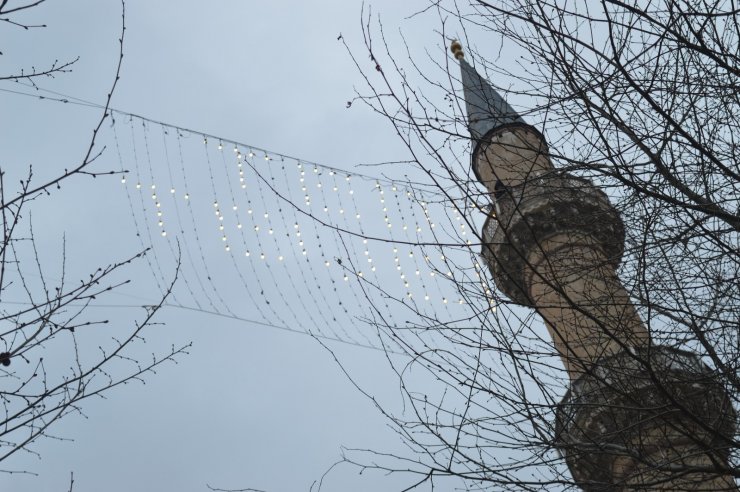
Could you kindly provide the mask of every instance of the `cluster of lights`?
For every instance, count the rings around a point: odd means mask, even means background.
[[[164,226],[163,213],[161,209],[161,204],[156,193],[156,185],[152,183],[151,188],[151,198],[154,202],[156,211],[157,220],[157,224],[160,229],[160,235],[165,238],[167,234]],[[136,188],[141,188],[138,184]]]
[[[417,234],[422,230],[418,220],[414,221],[415,215],[410,218],[410,228],[401,210],[401,204],[398,200],[398,187],[392,183],[386,187],[377,181],[375,185],[378,192],[380,206],[383,213],[385,228],[392,229],[395,223],[403,231],[415,230]],[[394,265],[408,297],[413,298],[412,278],[418,279],[417,285],[423,288],[424,299],[428,301],[431,297],[422,278],[422,271],[413,250],[399,252],[398,246],[393,246]],[[297,162],[300,187],[306,207],[312,202],[321,198],[317,196],[312,196],[307,175],[321,176],[320,166]],[[329,170],[327,174],[333,179],[338,175],[344,178],[347,186],[341,194],[336,182],[332,185],[318,178],[314,186],[324,194],[324,188],[333,190],[339,197],[347,193],[354,203],[355,191],[352,186],[352,175]],[[283,261],[285,256],[280,254],[278,240],[271,224],[269,213],[262,214],[266,223],[261,224],[254,220],[254,212],[251,206],[245,210],[252,219],[254,230],[258,238],[260,232],[266,232],[276,241],[277,251],[272,258]],[[236,144],[233,150],[240,188],[246,189],[247,178],[244,164],[248,164],[247,157],[254,157],[254,151],[242,153]],[[214,196],[213,209],[217,221],[220,237],[226,251],[231,250],[225,228],[224,212],[218,200]],[[304,257],[308,255],[299,222],[295,221],[293,225],[294,230],[286,235],[292,238]],[[411,191],[404,190],[406,198],[421,205],[425,218],[431,229],[435,228],[427,201],[415,201]],[[368,239],[363,237],[363,247],[361,254],[365,257],[369,271],[375,272],[378,266],[368,246]],[[152,196],[162,234],[165,236],[163,215],[160,202],[155,191],[156,187],[152,185]],[[336,214],[347,216],[346,211],[340,200],[336,208],[324,199],[323,212],[330,213],[330,206]],[[470,233],[456,209],[454,220],[458,221],[461,236],[465,237]],[[400,217],[394,218],[394,214],[389,211],[389,203],[394,195]],[[236,228],[242,229],[242,224],[239,218],[239,206],[234,202],[232,209],[237,217]],[[321,262],[328,268],[335,264],[322,252]],[[360,219],[359,207],[354,204],[355,211],[349,210],[356,220]],[[262,252],[258,255],[262,261],[267,259],[266,249],[261,246]],[[355,273],[357,277],[364,278],[367,272],[360,268]],[[246,247],[243,256],[251,259],[254,255]],[[483,280],[479,267],[476,262],[476,272],[478,279]],[[401,260],[406,255],[412,263],[404,265]],[[486,289],[486,295],[493,305],[493,300],[490,296],[490,289]],[[442,303],[447,304],[451,302],[448,297],[442,297]],[[264,159],[268,162],[273,159],[265,152]],[[223,150],[224,144],[220,141],[218,145],[219,150]],[[431,278],[436,275],[433,267],[430,271]],[[184,199],[188,201],[191,195],[184,193]],[[446,275],[451,278],[453,273],[447,269]],[[127,176],[123,175],[121,181],[125,184]],[[234,180],[234,175],[231,170],[229,179]],[[170,193],[175,195],[175,189],[170,187]],[[343,273],[343,280],[348,281],[348,276]],[[456,303],[463,304],[463,299],[459,299]],[[428,255],[425,260],[431,266]],[[446,263],[444,255],[439,258]],[[142,188],[139,183],[136,188]]]
[[[237,153],[236,157],[237,161],[237,166],[239,178],[239,182],[241,189],[246,189],[247,185],[246,184],[246,180],[244,175],[243,162],[243,157],[240,151],[237,148]]]
[[[466,224],[459,212],[458,206],[454,206],[455,219],[459,224],[460,233],[463,238],[465,238],[466,245],[471,246],[472,242],[467,236],[467,229]]]

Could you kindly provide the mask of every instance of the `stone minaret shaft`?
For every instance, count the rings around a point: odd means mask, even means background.
[[[545,139],[538,130],[524,121],[485,79],[465,61],[460,43],[454,42],[451,51],[460,62],[469,129],[473,140],[472,166],[477,177],[490,194],[494,207],[484,226],[482,254],[499,289],[515,302],[535,309],[542,316],[570,378],[571,388],[559,407],[556,425],[556,440],[576,482],[586,491],[677,490],[737,490],[728,470],[728,455],[735,424],[735,413],[720,382],[698,356],[685,351],[653,345],[648,332],[617,275],[624,244],[624,225],[606,195],[588,181],[554,169]]]

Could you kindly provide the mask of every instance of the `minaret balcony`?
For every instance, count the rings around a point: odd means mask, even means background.
[[[532,178],[517,186],[497,190],[493,209],[483,226],[482,237],[483,241],[482,254],[499,289],[515,302],[526,306],[535,307],[529,291],[534,272],[530,266],[530,258],[535,254],[541,254],[545,242],[550,238],[568,236],[575,242],[586,240],[591,244],[602,249],[607,262],[616,270],[621,261],[624,245],[624,225],[618,213],[610,203],[607,195],[592,184],[589,180],[572,176],[563,172],[551,171]]]
[[[576,482],[585,491],[682,490],[735,490],[733,481],[723,468],[728,458],[734,433],[736,416],[730,400],[717,375],[695,354],[673,348],[653,345],[634,348],[600,360],[592,369],[574,381],[557,410],[555,444],[564,456]]]

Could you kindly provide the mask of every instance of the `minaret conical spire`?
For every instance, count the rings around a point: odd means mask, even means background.
[[[457,40],[450,45],[455,58],[459,60],[461,69],[461,78],[468,117],[468,127],[474,140],[479,141],[485,137],[491,131],[502,126],[516,123],[521,124],[527,124],[521,117],[493,87],[487,80],[480,76],[474,68],[465,60],[461,45]]]

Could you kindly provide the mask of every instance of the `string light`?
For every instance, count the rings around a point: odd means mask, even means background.
[[[439,280],[444,280],[444,272],[450,277],[452,273],[447,267],[434,268],[424,250],[410,249],[402,246],[406,255],[399,255],[396,250],[390,257],[388,248],[367,247],[367,238],[355,231],[362,228],[361,218],[365,217],[364,225],[368,228],[367,235],[378,236],[379,226],[388,231],[382,241],[396,241],[404,245],[420,243],[430,243],[429,239],[418,235],[436,227],[432,217],[438,217],[439,206],[449,202],[422,196],[418,191],[412,192],[403,186],[378,180],[374,183],[380,205],[377,210],[382,210],[382,216],[376,211],[360,212],[361,208],[354,201],[355,196],[362,201],[369,190],[359,186],[355,190],[352,181],[362,182],[365,178],[310,163],[301,164],[298,160],[256,149],[258,157],[264,156],[266,161],[275,161],[274,165],[255,167],[254,161],[246,159],[254,157],[255,151],[243,144],[234,144],[235,160],[228,162],[227,175],[211,166],[188,166],[188,170],[210,170],[219,188],[214,188],[214,212],[225,250],[229,251],[232,246],[237,250],[244,252],[243,258],[251,259],[249,250],[254,249],[264,261],[268,255],[263,251],[270,251],[270,260],[274,261],[272,273],[268,270],[257,270],[254,274],[255,278],[272,279],[275,273],[274,281],[269,279],[266,290],[256,296],[259,300],[272,301],[272,297],[280,296],[279,288],[273,290],[272,285],[278,286],[280,282],[290,281],[292,275],[296,281],[305,283],[307,288],[284,289],[285,292],[301,292],[297,297],[285,305],[300,303],[313,297],[323,295],[322,289],[331,292],[332,286],[331,282],[341,282],[340,277],[345,280],[354,273],[358,277],[367,277],[371,272],[382,271],[390,265],[396,266],[400,281],[392,286],[383,286],[389,295],[381,295],[377,298],[384,304],[389,299],[446,299],[445,304],[460,304],[459,298],[441,286],[452,285]],[[305,207],[310,207],[313,201],[324,211],[322,221],[337,229],[322,228],[322,224],[312,222],[310,216],[304,216],[284,204],[294,202],[301,203],[300,196],[304,198]],[[335,262],[329,259],[339,253],[350,258],[364,257],[368,260],[365,268],[331,268]],[[165,199],[159,202],[160,194],[153,193],[153,202],[146,201],[150,214],[153,208],[157,215],[160,232],[164,231],[165,226],[162,211],[169,205]],[[308,258],[301,274],[287,273],[286,266],[282,266],[278,269],[273,268],[280,261],[289,265],[290,253],[299,258]],[[188,181],[155,181],[160,185],[164,185],[174,195],[177,189],[181,193],[189,187],[196,193],[196,199],[201,193],[193,187],[193,177]],[[347,312],[346,306],[357,305],[347,301],[347,296],[356,296],[358,289],[345,289],[345,291],[336,291],[338,304],[334,305]],[[244,191],[248,182],[250,191],[231,200],[223,195],[226,189],[224,183],[238,190],[240,186]],[[456,212],[455,218],[458,232],[469,245],[473,240],[466,238],[469,227],[462,223]],[[314,235],[304,223],[292,220],[294,216],[307,217],[308,224],[312,224],[314,229],[318,228],[316,235],[317,243],[314,243]],[[285,166],[289,163],[290,182],[280,182],[280,169],[285,175]],[[330,311],[319,312],[309,308],[310,315],[322,316],[326,314],[331,322],[333,316]],[[274,310],[274,306],[283,306],[280,302],[263,302],[263,307],[269,311]],[[238,269],[261,264],[243,260],[235,267]],[[422,274],[428,271],[433,278],[437,270],[443,279],[430,282],[427,276]],[[321,261],[327,269],[315,270],[316,274],[311,274],[309,268],[321,265],[315,261]],[[238,230],[243,239],[243,245],[236,245],[234,233]],[[183,231],[183,223],[177,225],[178,233],[190,234],[192,245],[192,231]],[[172,227],[170,223],[174,219],[167,208],[168,229]],[[353,234],[357,233],[360,239],[345,235],[343,231],[349,231]],[[247,281],[245,288],[260,292],[256,284],[252,288]],[[284,197],[300,189],[291,201]],[[340,238],[333,247],[328,237]],[[368,278],[369,286],[379,285],[376,280]],[[481,280],[480,267],[475,266],[475,274]],[[425,222],[421,220],[422,210],[427,224],[426,228],[419,225]],[[364,249],[356,248],[361,239],[365,243]],[[267,237],[272,237],[275,243],[266,244]],[[179,195],[189,201],[189,193]],[[255,234],[244,233],[254,227]],[[147,177],[142,176],[142,182],[151,182]],[[233,211],[235,219],[226,216]],[[420,265],[422,257],[426,261],[426,265]],[[122,182],[127,179],[127,175],[121,175]],[[219,209],[223,203],[227,204],[224,210]],[[349,223],[349,226],[341,226],[340,222]],[[194,200],[193,205],[200,204],[200,200]],[[285,251],[287,239],[290,249]],[[207,148],[207,137],[202,138]],[[342,176],[347,185],[341,185]],[[194,223],[195,227],[201,228],[200,223]],[[154,163],[159,161],[153,153]],[[418,214],[414,222],[414,209]],[[260,229],[269,234],[259,234]],[[429,307],[423,309],[435,309],[433,304]],[[291,230],[284,231],[281,226],[286,227]],[[312,249],[312,254],[308,256],[308,249]],[[319,301],[317,305],[329,305]],[[256,196],[263,191],[265,196]],[[331,329],[322,325],[320,329]],[[223,148],[223,143],[219,140],[219,145]],[[261,216],[265,219],[253,220]],[[274,192],[282,195],[277,198]],[[243,154],[240,147],[246,149]],[[443,254],[442,261],[447,262]],[[269,268],[271,263],[264,264]],[[399,202],[399,196],[404,199]],[[333,325],[339,328],[343,325]],[[455,255],[456,263],[459,258]],[[396,310],[391,307],[389,311]],[[377,220],[381,217],[385,220]],[[290,229],[292,223],[294,228]]]

